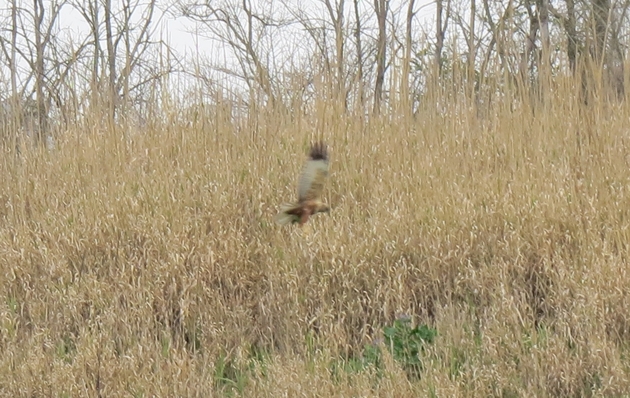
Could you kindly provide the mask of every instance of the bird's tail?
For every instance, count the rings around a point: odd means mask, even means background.
[[[290,211],[296,208],[297,204],[283,204],[280,209],[280,211],[275,217],[275,221],[280,225],[285,225],[293,223],[299,222],[299,217],[293,214],[289,214],[289,210]]]

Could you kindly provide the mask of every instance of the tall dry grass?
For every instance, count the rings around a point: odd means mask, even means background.
[[[629,393],[630,305],[628,258],[630,237],[629,108],[626,103],[579,105],[569,82],[556,82],[555,92],[543,106],[532,107],[507,96],[480,113],[458,95],[424,102],[415,117],[392,115],[366,122],[344,115],[322,101],[312,113],[289,116],[267,111],[236,121],[219,108],[187,112],[178,108],[141,130],[72,129],[59,137],[55,151],[24,150],[18,159],[5,156],[0,179],[0,351],[0,395],[9,396],[401,396],[618,396]],[[438,336],[422,355],[424,367],[420,380],[409,380],[396,362],[386,355],[384,372],[377,378],[372,368],[357,372],[333,370],[381,337],[382,329],[402,313],[437,330]],[[272,220],[279,205],[294,198],[296,181],[310,141],[320,137],[329,143],[332,160],[326,199],[332,206],[331,215],[318,215],[303,229],[277,227]]]

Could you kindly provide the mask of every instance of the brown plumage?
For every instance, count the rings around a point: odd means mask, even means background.
[[[304,167],[298,183],[298,202],[296,203],[283,205],[280,212],[276,217],[276,222],[281,225],[285,225],[291,223],[298,223],[302,225],[308,221],[309,217],[319,212],[329,212],[329,207],[321,201],[321,196],[324,184],[328,175],[328,170],[329,160],[326,146],[322,141],[311,146],[309,157]]]

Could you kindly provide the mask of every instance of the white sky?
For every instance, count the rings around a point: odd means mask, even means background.
[[[185,52],[189,54],[196,52],[198,47],[201,52],[210,52],[213,46],[208,39],[195,33],[204,27],[184,17],[176,17],[165,11],[174,0],[157,0],[158,9],[153,20],[162,20],[156,33],[161,35],[167,42],[180,52]],[[72,7],[67,5],[64,10],[59,21],[59,26],[62,31],[71,33],[75,37],[81,37],[86,34],[88,27],[82,16]],[[429,26],[433,24],[435,12],[435,0],[417,0],[415,5],[416,11],[416,25]],[[394,10],[399,9],[404,10],[401,16],[406,12],[407,2],[403,0],[393,0],[390,7]],[[300,4],[300,0],[290,0],[299,5],[310,4],[311,8],[323,8],[323,4],[318,2],[308,2]],[[361,0],[362,6],[365,10],[371,10],[373,0]],[[352,11],[346,17],[347,23],[354,23]],[[258,0],[262,4],[275,0]],[[113,0],[114,8],[121,0]],[[32,7],[28,1],[24,6],[28,9]],[[348,7],[352,7],[352,2],[346,1]],[[276,0],[277,5],[282,7],[281,2]],[[171,5],[171,9],[177,13],[176,9]],[[251,3],[256,6],[256,0]],[[17,3],[26,2],[22,0]]]
[[[213,61],[214,65],[222,65],[229,68],[234,66],[234,58],[228,47],[199,33],[205,29],[204,24],[200,24],[183,17],[176,17],[180,11],[172,4],[179,0],[157,0],[157,8],[153,14],[154,27],[153,40],[161,39],[166,42],[181,55],[190,60],[197,58]],[[89,37],[88,24],[72,4],[84,5],[94,0],[69,0],[70,4],[65,5],[56,24],[59,37],[62,42],[73,42],[75,47]],[[282,59],[296,65],[311,61],[300,56],[300,51],[304,49],[304,44],[299,40],[305,33],[301,31],[297,37],[287,37],[286,42],[277,36],[261,44],[265,51],[261,54],[272,51]],[[328,18],[322,1],[300,0],[251,0],[252,7],[256,9],[273,7],[274,11],[285,14],[285,4],[291,4],[316,18]],[[434,23],[435,5],[434,0],[416,0],[416,13],[414,25],[417,29],[429,30]],[[365,20],[361,22],[366,29],[374,28],[375,20],[373,13],[373,0],[360,0],[360,4]],[[396,15],[399,23],[404,23],[408,2],[404,0],[391,0],[390,7],[392,13]],[[22,24],[32,31],[31,13],[33,8],[32,0],[17,0],[18,6],[24,9]],[[0,24],[4,24],[8,30],[10,20],[10,1],[0,0]],[[346,24],[352,27],[355,23],[352,0],[346,0]],[[228,1],[240,5],[240,0],[195,0],[199,3],[209,1],[213,4],[223,3]],[[43,0],[47,18],[50,14],[51,0]],[[138,0],[140,6],[137,12],[141,16],[147,0]],[[111,0],[114,10],[119,10],[122,0]],[[0,68],[0,79],[6,69],[6,64],[3,59]],[[8,40],[9,33],[6,29],[2,34]],[[24,70],[30,68],[21,60]],[[292,30],[282,30],[281,35]],[[189,3],[194,0],[180,0]],[[296,25],[291,28],[303,29]],[[133,5],[137,0],[129,0]],[[166,12],[170,5],[171,12]]]

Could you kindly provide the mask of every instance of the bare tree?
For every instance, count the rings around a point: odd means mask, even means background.
[[[466,45],[466,49],[465,76],[467,83],[469,94],[472,95],[476,86],[475,83],[476,59],[477,51],[476,32],[477,4],[475,0],[471,0],[469,5],[468,14],[468,20],[465,19],[465,10],[463,9],[455,12],[453,16],[454,21],[461,31],[464,37]]]
[[[624,92],[624,64],[625,56],[621,40],[622,34],[620,29],[627,17],[627,11],[630,6],[630,1],[620,1],[612,3],[608,0],[565,0],[566,13],[561,12],[553,7],[549,0],[542,2],[547,5],[550,14],[558,20],[566,35],[567,49],[567,57],[572,74],[581,78],[583,100],[587,102],[595,89],[611,90],[614,95],[621,97]]]
[[[474,90],[475,70],[476,68],[475,63],[477,50],[475,40],[475,31],[476,9],[476,0],[471,0],[470,7],[470,14],[468,27],[467,47],[468,45],[467,62],[467,78],[468,84],[471,89],[471,91]]]
[[[574,0],[566,0],[567,16],[564,24],[567,36],[567,54],[570,65],[571,71],[575,74],[576,67],[577,53],[577,48],[578,40],[576,28],[576,20],[575,7]]]
[[[405,112],[411,111],[410,106],[410,100],[409,96],[410,90],[410,69],[411,59],[412,37],[412,25],[415,12],[414,10],[415,0],[410,0],[407,9],[406,18],[405,45],[402,65],[401,92],[402,101]]]
[[[594,62],[594,67],[603,78],[602,84],[605,89],[611,89],[617,96],[621,96],[624,92],[623,63],[623,54],[620,48],[618,35],[619,30],[614,28],[614,22],[617,17],[616,10],[612,5],[610,0],[592,0],[592,13],[594,36],[594,44],[591,48],[591,56]],[[626,1],[626,5],[622,9],[624,14],[628,6]]]
[[[345,66],[344,51],[345,37],[343,28],[344,26],[344,8],[345,0],[339,0],[333,5],[330,0],[324,0],[325,5],[331,19],[335,34],[336,64],[336,96],[342,100],[343,108],[347,109],[347,91],[345,85]]]
[[[29,126],[25,131],[34,138],[35,143],[42,143],[48,134],[48,115],[51,98],[50,94],[55,88],[51,86],[50,65],[54,62],[47,62],[47,55],[54,40],[56,25],[62,7],[66,4],[66,0],[54,0],[47,2],[40,0],[33,0],[30,8],[20,7],[18,2],[13,1],[11,12],[11,40],[8,45],[2,40],[2,50],[6,57],[11,74],[12,99],[10,108],[15,121],[23,126],[27,117]],[[33,105],[24,106],[27,102]],[[20,74],[20,64],[23,69]]]
[[[521,80],[525,85],[528,80],[531,71],[530,67],[533,53],[536,47],[536,43],[540,24],[540,21],[533,8],[530,0],[526,0],[524,4],[529,18],[529,31],[525,38],[525,49],[522,54],[519,70]]]
[[[610,62],[611,78],[614,90],[619,98],[623,98],[625,91],[625,77],[626,45],[622,44],[622,38],[625,33],[623,30],[626,25],[626,20],[628,16],[630,7],[630,1],[625,1],[617,3],[617,11],[610,16],[610,54],[611,58]]]
[[[37,106],[38,125],[35,135],[37,141],[42,142],[44,137],[46,126],[46,112],[44,94],[44,44],[42,39],[42,35],[44,16],[44,9],[43,0],[34,0],[33,13],[33,21],[35,41],[35,49],[36,53],[35,60],[35,86]]]
[[[378,25],[377,51],[376,56],[376,75],[374,97],[374,104],[373,111],[375,114],[379,114],[381,110],[381,104],[383,95],[383,91],[386,63],[386,44],[387,34],[386,27],[387,15],[389,7],[389,0],[374,0],[374,7],[377,19]]]
[[[17,109],[19,95],[17,85],[17,38],[18,34],[17,15],[18,13],[17,0],[11,0],[11,34],[10,51],[6,51],[5,47],[3,46],[6,55],[9,62],[11,81],[11,91],[14,108]]]
[[[361,35],[362,29],[361,18],[359,10],[359,0],[354,0],[353,5],[354,5],[355,21],[354,37],[355,39],[357,59],[357,68],[356,83],[358,86],[357,90],[358,92],[357,96],[360,109],[363,111],[364,101],[364,89],[363,78],[364,80],[363,65],[364,61],[362,41]]]
[[[173,64],[158,66],[156,51],[162,47],[166,47],[166,51],[171,52],[169,47],[153,38],[158,24],[154,17],[157,4],[156,0],[123,0],[115,3],[110,0],[76,0],[74,6],[80,13],[88,25],[92,39],[90,43],[92,57],[91,62],[90,85],[96,92],[92,97],[93,106],[98,110],[101,103],[106,104],[108,119],[112,124],[116,119],[118,114],[123,114],[133,100],[132,96],[135,91],[142,96],[142,88],[151,83],[157,81],[164,75],[175,69]],[[105,49],[101,47],[104,41]],[[174,64],[178,63],[175,57]]]
[[[346,52],[346,42],[347,34],[345,26],[345,0],[320,0],[327,17],[320,17],[295,6],[289,2],[284,5],[310,38],[322,60],[319,64],[320,70],[319,75],[325,82],[330,95],[340,102],[343,109],[347,110],[349,90],[347,86],[349,70],[346,66],[347,61]],[[329,37],[329,31],[334,35],[333,41]]]
[[[3,124],[7,127],[7,121],[11,122],[7,137],[18,147],[20,137],[18,133],[22,132],[36,144],[51,141],[55,132],[55,128],[61,123],[67,122],[67,112],[61,112],[62,108],[68,109],[75,100],[67,101],[69,92],[75,91],[75,85],[68,82],[69,76],[75,68],[85,46],[85,41],[78,38],[61,37],[59,21],[62,10],[67,4],[66,0],[52,1],[34,0],[30,2],[23,2],[12,0],[11,15],[11,23],[6,25],[8,29],[0,29],[0,46],[6,62],[5,67],[10,71],[11,93],[9,100],[3,103]],[[2,36],[2,32],[10,32],[10,39],[6,40]]]
[[[605,63],[607,38],[610,9],[610,0],[593,0],[592,3],[593,14],[594,36],[595,36],[593,52],[595,63],[602,65]]]
[[[117,99],[116,84],[116,51],[114,41],[114,34],[112,28],[113,13],[112,12],[112,4],[111,0],[105,0],[104,11],[104,15],[106,31],[107,63],[109,74],[107,89],[108,94],[107,98],[108,110],[108,115],[111,123],[113,124],[115,117],[115,112]]]
[[[444,0],[436,0],[436,38],[435,59],[436,75],[438,78],[441,76],[443,64],[443,59],[442,57],[444,45],[444,41],[448,25],[450,10],[450,0],[447,0],[446,16],[444,13]]]
[[[14,148],[17,144],[17,127],[20,123],[20,113],[21,115],[19,95],[17,84],[17,77],[18,73],[17,66],[17,48],[18,26],[17,22],[18,12],[17,0],[11,0],[11,38],[8,44],[0,38],[0,45],[7,61],[9,69],[11,86],[11,98],[8,104],[8,109],[13,110],[8,114],[4,111],[5,125],[6,128],[2,138],[8,140]]]
[[[539,11],[538,18],[539,16],[539,20],[541,39],[541,47],[540,66],[543,71],[547,72],[547,70],[550,65],[550,39],[549,16],[549,0],[537,0],[537,7]]]
[[[133,28],[132,23],[136,7],[140,4],[129,0],[122,0],[122,19],[130,27],[121,31],[122,40],[124,45],[124,50],[125,60],[122,68],[119,74],[116,86],[116,93],[124,99],[123,105],[128,106],[130,99],[131,87],[131,76],[135,69],[139,67],[144,55],[154,43],[151,38],[154,31],[152,28],[154,14],[156,6],[156,0],[150,0],[145,6],[143,16],[137,26],[138,33],[136,37],[132,33]],[[171,65],[162,65],[156,75],[152,73],[145,75],[144,79],[139,80],[138,83],[143,84],[144,82],[156,79],[160,79],[163,73],[167,73],[171,71]]]
[[[480,70],[481,76],[486,77],[488,70],[488,65],[493,55],[498,55],[500,62],[502,71],[509,71],[509,66],[506,54],[506,49],[507,43],[505,38],[506,26],[513,12],[513,0],[509,0],[506,6],[501,10],[491,10],[490,4],[490,0],[483,0],[485,21],[487,23],[491,36],[490,42],[485,50],[485,56]],[[494,20],[495,14],[499,14],[497,21]],[[496,52],[494,49],[496,46]]]
[[[90,29],[92,54],[89,83],[90,91],[90,103],[96,110],[100,105],[100,101],[104,99],[101,95],[100,78],[100,64],[102,59],[101,38],[100,28],[101,24],[100,17],[100,1],[84,0],[81,2],[75,2],[74,7],[82,16],[87,23]],[[111,90],[107,92],[111,95]]]
[[[282,26],[283,22],[274,20],[270,15],[261,14],[253,10],[250,0],[239,2],[228,0],[219,3],[203,2],[181,0],[179,6],[182,14],[195,21],[203,23],[214,37],[220,39],[223,43],[227,44],[235,56],[241,72],[230,72],[243,80],[253,93],[260,89],[271,105],[278,103],[277,96],[272,85],[269,65],[265,63],[264,59],[258,49],[259,44],[267,34],[270,28]]]

